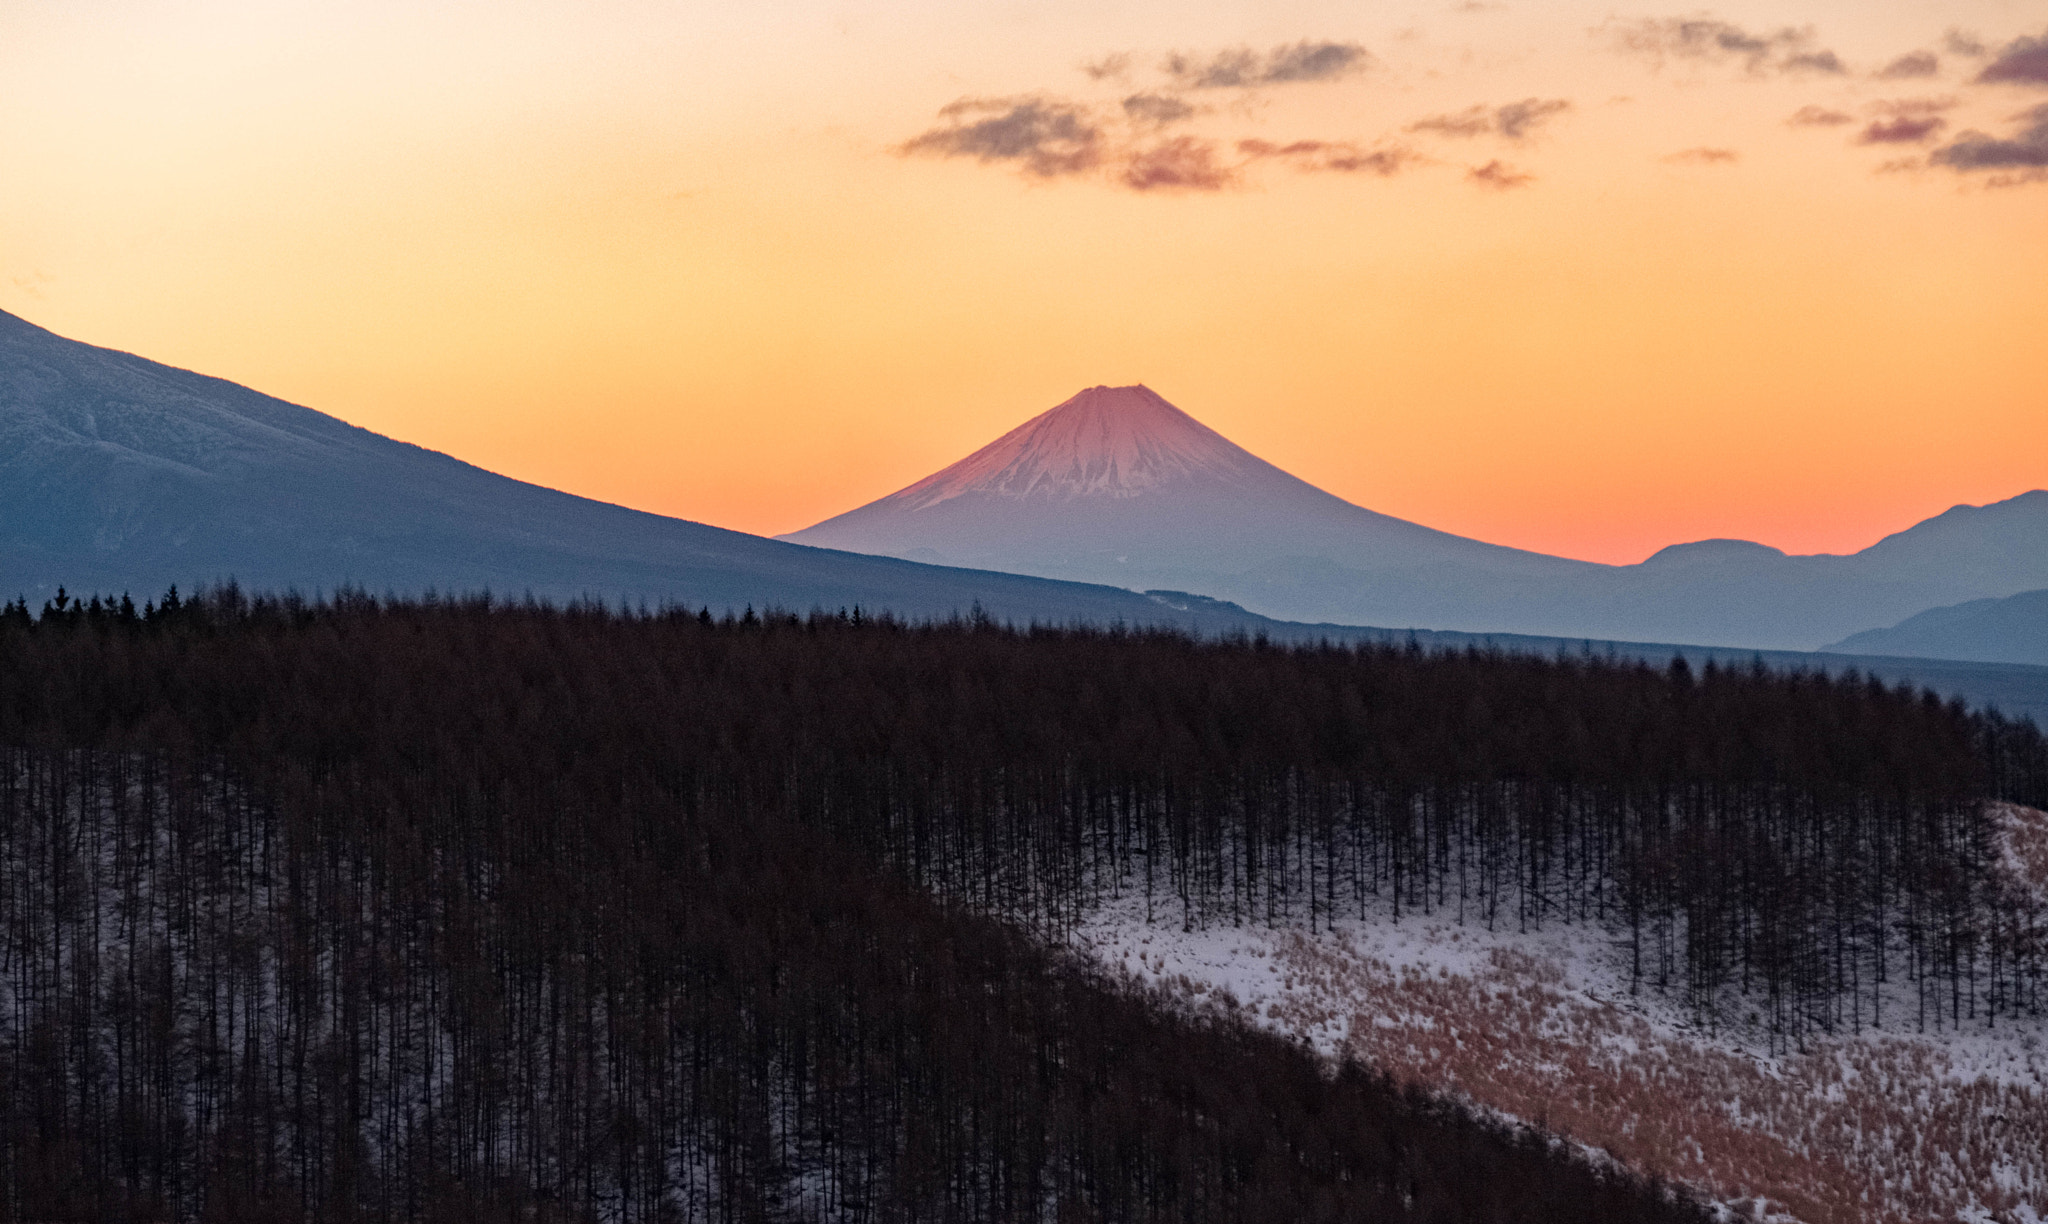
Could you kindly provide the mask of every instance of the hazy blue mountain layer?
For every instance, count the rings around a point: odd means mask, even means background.
[[[312,593],[354,584],[376,593],[477,592],[563,601],[580,597],[726,607],[867,608],[918,618],[968,612],[978,604],[998,620],[1172,626],[1204,633],[1265,633],[1278,640],[1415,641],[1425,648],[1611,653],[1663,664],[1678,653],[1691,661],[1862,670],[2048,722],[2048,669],[1931,660],[1720,649],[1576,634],[1555,636],[1429,631],[1276,621],[1212,597],[1164,589],[1142,594],[1114,587],[931,565],[786,543],[626,509],[519,482],[221,380],[63,339],[0,311],[0,600],[26,595],[38,606],[62,585],[76,592],[131,592],[137,597],[234,578],[249,589]],[[1439,539],[1514,567],[1603,568],[1502,549],[1389,519],[1424,551]],[[1693,545],[1665,551],[1694,561],[1715,546]],[[1302,484],[1325,505],[1349,504]]]
[[[1824,649],[1863,655],[1923,656],[1952,659],[2048,665],[2048,588],[1997,599],[1982,599],[1926,610],[1893,626],[1856,633]]]
[[[74,591],[132,591],[138,601],[175,583],[186,589],[232,577],[250,589],[328,591],[352,584],[377,593],[478,592],[564,601],[580,597],[726,607],[842,608],[857,605],[913,617],[946,616],[980,606],[998,619],[1175,624],[1213,632],[1265,623],[1223,604],[1176,609],[1127,590],[948,568],[804,547],[584,499],[497,475],[225,381],[65,339],[0,311],[0,600],[26,594],[37,604],[63,584]]]
[[[1636,566],[1599,565],[1486,544],[1371,511],[1322,491],[1241,449],[1143,386],[1090,388],[959,462],[896,493],[782,538],[856,551],[1134,587],[1200,591],[1279,619],[1802,650],[1935,606],[2048,585],[2048,490],[1981,507],[1959,506],[1850,556],[1793,556],[1747,541],[1712,540],[1669,546]]]

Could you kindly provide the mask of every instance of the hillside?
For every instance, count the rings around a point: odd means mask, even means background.
[[[1103,964],[1154,986],[1192,1010],[1243,1016],[1338,1059],[1360,1059],[1417,1086],[1553,1130],[1629,1166],[1697,1186],[1747,1218],[1818,1224],[1911,1224],[1934,1219],[2033,1224],[2048,1218],[2048,1023],[1950,1016],[1901,991],[1858,1027],[1785,1047],[1743,1012],[1706,1020],[1658,992],[1632,989],[1623,947],[1598,925],[1561,921],[1491,924],[1443,912],[1392,919],[1386,912],[1316,928],[1299,920],[1186,931],[1176,922],[1151,922],[1130,904],[1105,906],[1074,934],[1073,945]],[[1996,810],[2001,873],[2023,904],[2048,913],[2048,812],[2008,806]]]
[[[13,954],[0,963],[0,1218],[287,1219],[1017,1218],[1128,1220],[1700,1221],[1699,1209],[1641,1174],[1792,1205],[1813,1224],[1981,1206],[2003,1221],[2041,1182],[2028,1040],[2048,1008],[2048,900],[2035,888],[2043,828],[2011,804],[2048,800],[2048,746],[2036,730],[1858,681],[1677,663],[1189,640],[1178,635],[594,611],[447,603],[248,601],[227,593],[168,609],[0,614],[0,875]],[[1220,966],[1239,1008],[1190,1007],[1199,963]],[[1869,1043],[1910,1025],[1952,1047]],[[1242,959],[1300,935],[1299,956]]]
[[[1400,1224],[1707,1224],[1689,1200],[1525,1132],[1225,1018],[1190,1017],[1037,936],[1062,911],[1057,894],[1004,886],[963,905],[959,884],[1031,853],[985,854],[965,840],[1007,759],[1031,820],[1049,817],[1033,742],[1065,733],[1041,700],[1100,679],[1062,655],[1077,646],[1111,667],[1188,649],[1184,640],[1103,634],[1021,636],[971,624],[920,630],[843,619],[726,621],[458,604],[249,605],[224,597],[129,619],[0,617],[0,877],[9,955],[0,961],[0,1220],[489,1220],[629,1224],[683,1220],[1232,1221],[1372,1220]],[[1196,652],[1206,662],[1285,657],[1247,645]],[[1167,743],[1135,724],[1123,760]],[[1082,706],[1081,733],[1107,747],[1098,716]]]
[[[2038,665],[2048,665],[2048,589],[2025,592],[2001,599],[1983,599],[1927,610],[1890,627],[1863,631],[1824,648],[1828,651],[1854,654],[1911,656]]]
[[[802,547],[615,506],[512,480],[225,381],[65,339],[0,311],[0,600],[29,595],[38,604],[64,586],[75,592],[131,592],[136,599],[231,578],[252,590],[331,591],[349,584],[375,592],[496,592],[500,597],[684,603],[717,607],[863,607],[917,617],[967,614],[978,604],[992,616],[1019,621],[1172,624],[1212,631],[1261,625],[1238,609],[1213,604],[1178,610],[1124,590],[930,566]]]

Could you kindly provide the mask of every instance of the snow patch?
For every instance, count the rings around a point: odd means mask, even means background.
[[[1342,922],[1326,928],[1245,926],[1187,930],[1145,923],[1142,902],[1104,905],[1071,936],[1076,949],[1134,980],[1199,1006],[1217,1006],[1304,1041],[1330,1059],[1350,1057],[1509,1118],[1523,1120],[1634,1168],[1699,1188],[1714,1199],[1723,1218],[1830,1224],[1958,1219],[2038,1224],[2048,1215],[2048,1024],[2036,1020],[1919,1031],[1910,1006],[1891,1009],[1887,1027],[1840,1034],[1776,1056],[1755,1029],[1702,1022],[1649,988],[1634,994],[1617,942],[1595,926],[1558,924],[1527,932],[1411,916]],[[2010,817],[2048,849],[2048,817]]]

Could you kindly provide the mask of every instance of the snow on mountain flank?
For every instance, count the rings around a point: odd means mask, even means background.
[[[2048,1026],[2038,1020],[1918,1030],[1909,1005],[1894,1010],[1903,1022],[1834,1037],[1774,1056],[1744,1023],[1703,1027],[1684,1009],[1649,991],[1631,997],[1628,974],[1604,931],[1583,925],[1552,925],[1527,933],[1429,916],[1341,923],[1315,930],[1253,926],[1184,930],[1179,922],[1147,924],[1142,901],[1106,905],[1072,937],[1077,950],[1193,1006],[1219,1006],[1300,1038],[1331,1058],[1345,1056],[1603,1151],[1635,1168],[1700,1188],[1741,1219],[1830,1224],[1913,1224],[1934,1219],[2033,1224],[2048,1220]],[[2013,886],[2048,897],[2048,814],[2001,804],[2002,868]]]
[[[956,463],[884,499],[917,511],[970,492],[1015,498],[1128,497],[1181,480],[1208,476],[1235,483],[1270,467],[1142,385],[1120,387],[1096,386],[1081,392]]]

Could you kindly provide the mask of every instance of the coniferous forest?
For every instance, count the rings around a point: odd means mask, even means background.
[[[248,599],[231,588],[192,600],[13,606],[0,615],[0,1220],[1684,1221],[1708,1218],[1697,1204],[1353,1065],[1337,1067],[1222,1010],[1188,1012],[1061,950],[1061,935],[1109,899],[1179,927],[1446,913],[1498,929],[1581,923],[1626,955],[1636,988],[1676,999],[1709,1024],[1740,1010],[1787,1046],[1826,1032],[1999,1023],[2048,1010],[2048,915],[2002,883],[1987,798],[2048,805],[2048,751],[2035,727],[1863,680],[1600,659],[1190,640],[1169,634],[876,621],[855,613],[729,617],[439,601]]]

